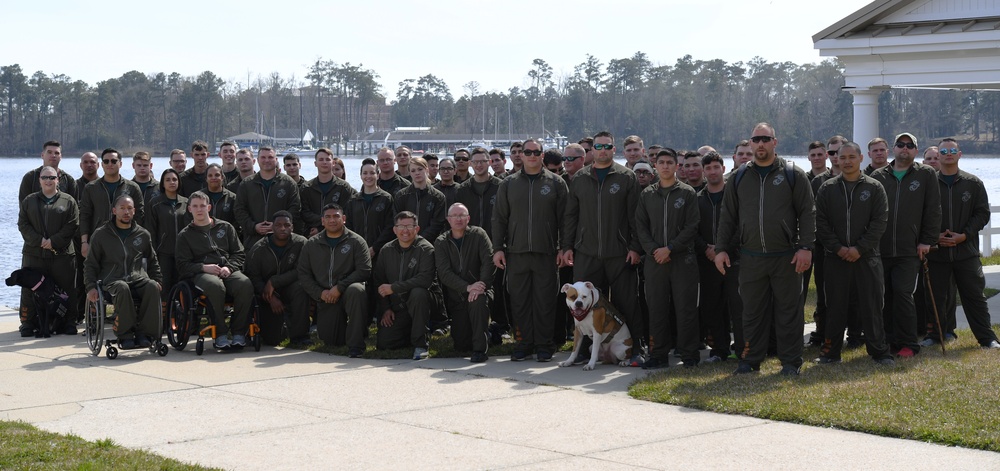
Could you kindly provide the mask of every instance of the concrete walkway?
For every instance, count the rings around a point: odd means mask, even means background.
[[[432,359],[424,361],[355,360],[325,354],[268,348],[235,354],[171,352],[164,358],[137,351],[125,352],[116,360],[90,356],[82,336],[23,340],[17,334],[17,315],[6,309],[0,315],[0,420],[23,420],[53,432],[72,433],[89,440],[110,438],[120,445],[147,450],[181,460],[229,469],[577,469],[800,469],[820,466],[844,469],[920,469],[931,463],[946,463],[948,469],[1000,469],[1000,454],[703,411],[633,400],[625,394],[629,383],[647,374],[642,370],[602,366],[591,372],[533,361],[516,363],[498,357],[478,366],[461,359]],[[990,270],[988,285],[1000,287],[1000,268]],[[1000,295],[990,301],[995,323],[1000,309]],[[142,420],[153,420],[148,427],[132,426]]]

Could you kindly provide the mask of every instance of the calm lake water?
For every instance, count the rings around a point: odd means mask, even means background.
[[[40,157],[24,158],[8,158],[0,157],[0,164],[4,168],[0,175],[0,274],[5,278],[14,270],[20,267],[22,245],[23,241],[17,228],[19,205],[17,194],[22,177],[27,172],[41,165]],[[976,175],[984,181],[992,204],[1000,204],[1000,157],[970,156],[962,157],[961,168]],[[356,188],[360,187],[360,168],[363,157],[344,159],[348,181]],[[0,285],[0,306],[18,306],[20,289]],[[64,158],[61,166],[63,170],[77,177],[81,175],[77,158]],[[168,165],[168,157],[154,157],[153,162],[153,173],[159,180],[159,175]],[[305,178],[310,179],[316,176],[316,169],[309,160],[304,158],[301,173]],[[809,164],[805,157],[794,156],[790,158],[799,166],[808,170]],[[133,176],[129,158],[122,169],[122,174],[129,179]],[[1000,247],[1000,235],[990,244],[995,247]],[[219,158],[211,158],[210,162],[219,162]]]

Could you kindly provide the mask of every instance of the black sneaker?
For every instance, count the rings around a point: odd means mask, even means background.
[[[759,366],[754,366],[748,363],[741,361],[736,369],[733,373],[733,375],[737,375],[754,373],[759,372]]]
[[[694,369],[692,368],[698,367],[697,366],[699,362],[695,360],[684,360],[683,363],[683,367],[686,369]]]
[[[884,366],[895,366],[896,362],[890,355],[873,359],[878,364]]]
[[[850,349],[854,349],[859,348],[865,345],[865,339],[862,337],[848,337],[848,338],[845,344],[845,348]]]
[[[19,329],[20,335],[22,338],[33,337],[36,335],[37,330],[35,327],[28,325],[21,325]]]
[[[818,347],[823,345],[823,339],[817,334],[818,333],[814,331],[810,333],[809,339],[805,342],[805,346],[814,346]]]
[[[511,361],[516,361],[514,362],[529,360],[532,354],[522,351],[514,351],[511,355]]]
[[[785,376],[800,376],[800,367],[792,365],[784,365],[781,370],[779,374]]]
[[[670,367],[668,362],[655,357],[652,357],[646,360],[642,366],[642,369],[649,370],[666,368]]]
[[[488,355],[484,352],[473,352],[470,359],[470,363],[485,363],[488,359]]]
[[[815,363],[820,364],[830,364],[839,363],[843,360],[841,358],[837,358],[824,356],[820,356],[814,360]]]
[[[545,351],[540,351],[536,353],[536,360],[539,362],[550,362],[552,359],[552,353]]]
[[[363,350],[358,348],[349,348],[348,353],[348,357],[351,358],[361,358],[363,355]]]
[[[76,327],[73,323],[69,323],[59,330],[59,333],[65,335],[76,335],[78,332]]]

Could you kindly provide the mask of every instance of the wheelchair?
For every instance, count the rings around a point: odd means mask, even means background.
[[[99,356],[103,348],[106,347],[106,357],[113,360],[117,358],[120,350],[129,350],[123,347],[119,339],[105,339],[105,325],[108,320],[113,322],[115,315],[108,315],[108,305],[107,300],[111,299],[110,294],[101,287],[98,291],[98,301],[87,300],[85,310],[85,328],[88,346],[93,356]],[[162,343],[162,313],[158,322],[159,327],[155,339],[149,347],[135,347],[130,349],[147,348],[150,353],[156,352],[160,357],[167,356],[168,350],[166,344]],[[133,299],[135,306],[139,307],[140,301],[133,293]],[[97,286],[99,287],[103,285],[102,281],[98,279]]]
[[[203,355],[206,333],[213,340],[216,336],[216,330],[207,296],[190,280],[181,280],[172,288],[167,301],[167,324],[166,328],[168,341],[175,350],[182,351],[186,346],[191,336],[197,335],[195,351],[198,356]],[[251,306],[249,324],[246,334],[247,341],[251,344],[256,352],[261,350],[261,340],[257,304],[254,298]],[[227,294],[225,302],[226,318],[231,315],[233,307],[232,298]]]

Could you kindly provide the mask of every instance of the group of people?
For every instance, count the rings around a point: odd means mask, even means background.
[[[984,348],[1000,348],[988,320],[977,235],[990,218],[989,203],[981,180],[957,168],[961,153],[957,142],[946,138],[924,155],[936,157],[937,169],[913,161],[919,150],[913,134],[899,134],[890,147],[896,160],[888,162],[889,142],[878,137],[866,145],[871,164],[862,170],[862,147],[839,136],[809,144],[809,172],[776,155],[777,136],[771,124],[760,123],[735,147],[731,172],[719,153],[707,145],[693,152],[646,145],[637,135],[622,141],[625,165],[615,162],[615,136],[604,131],[561,149],[545,149],[538,139],[512,143],[508,154],[501,149],[459,149],[453,157],[415,156],[409,147],[384,148],[361,164],[359,189],[346,182],[343,163],[324,147],[313,155],[318,176],[308,181],[299,175],[299,157],[289,153],[279,169],[276,150],[263,146],[256,155],[227,141],[219,149],[222,164],[208,163],[209,147],[199,140],[191,146],[194,167],[187,169],[185,151],[175,149],[159,183],[152,177],[150,155],[141,151],[132,157],[135,179],[121,177],[122,155],[113,148],[101,152],[102,177],[97,177],[97,155],[83,154],[79,181],[59,169],[61,149],[56,141],[43,145],[43,166],[26,174],[22,183],[19,227],[25,239],[23,264],[48,272],[67,291],[94,299],[101,288],[111,295],[117,316],[113,330],[124,346],[148,346],[158,331],[158,319],[174,285],[185,279],[208,296],[217,348],[242,347],[255,302],[264,344],[309,343],[311,324],[324,344],[347,347],[349,357],[361,357],[371,322],[377,323],[377,349],[413,348],[413,359],[427,358],[429,333],[450,333],[456,350],[470,353],[471,362],[486,362],[490,345],[509,335],[514,343],[511,360],[547,362],[573,329],[572,319],[560,295],[560,283],[590,281],[620,310],[632,336],[629,365],[651,369],[668,366],[671,350],[686,368],[697,366],[707,345],[709,362],[737,359],[736,374],[755,372],[769,352],[776,354],[786,375],[798,375],[802,364],[805,291],[813,271],[817,288],[816,329],[809,342],[821,347],[817,363],[839,363],[844,347],[866,345],[869,356],[882,365],[915,355],[923,347],[955,337],[955,296],[959,293],[973,333]],[[941,332],[928,316],[928,300],[915,291],[923,258],[929,261],[934,299],[942,315]],[[32,335],[39,326],[24,293],[21,309],[21,335]],[[234,302],[230,323],[225,322],[223,303],[227,294]],[[61,331],[75,334],[75,324],[66,322]]]

